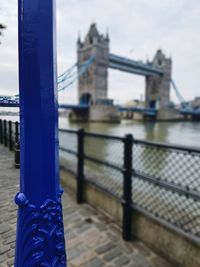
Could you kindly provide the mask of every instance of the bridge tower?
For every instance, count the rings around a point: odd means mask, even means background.
[[[99,33],[95,23],[91,24],[89,31],[82,42],[80,36],[78,37],[77,44],[78,70],[88,60],[92,57],[93,62],[85,73],[84,73],[79,77],[78,86],[78,99],[80,104],[89,104],[88,112],[78,111],[74,110],[71,114],[71,119],[74,120],[101,121],[106,121],[119,122],[120,118],[118,110],[113,104],[112,100],[108,99],[108,77],[109,55],[109,37],[107,33],[106,36]]]
[[[90,28],[83,42],[81,40],[78,36],[77,45],[78,68],[87,60],[91,57],[94,57],[94,62],[87,71],[87,72],[82,75],[79,79],[78,88],[79,99],[79,103],[86,103],[91,105],[95,105],[98,101],[102,101],[107,99],[108,91],[108,84],[107,80],[108,74],[108,69],[109,47],[109,40],[108,33],[106,36],[99,34],[95,22],[90,27]]]
[[[158,67],[163,69],[164,73],[163,75],[155,74],[150,76],[146,76],[146,107],[149,108],[157,108],[158,110],[159,111],[168,109],[170,102],[170,86],[171,76],[172,66],[172,62],[171,58],[167,58],[161,50],[158,50],[155,55],[154,59],[153,60],[150,64],[153,66]]]

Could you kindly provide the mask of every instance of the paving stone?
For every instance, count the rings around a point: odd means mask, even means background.
[[[79,257],[76,258],[71,261],[71,266],[74,267],[79,267],[87,263],[96,257],[95,253],[91,251],[92,252],[88,251],[87,252],[81,253]]]
[[[94,250],[94,248],[96,248],[98,244],[102,242],[103,239],[100,233],[99,234],[87,236],[87,234],[84,235],[88,237],[86,237],[86,242],[87,242],[86,244],[89,250],[90,249]],[[83,235],[81,240],[85,237]]]
[[[13,244],[10,244],[11,248],[15,248],[15,243],[11,243]]]
[[[150,256],[151,252],[150,250],[145,247],[142,243],[138,242],[136,245],[136,246],[140,252],[141,253],[145,256]]]
[[[100,267],[104,266],[104,263],[101,259],[97,258],[93,260],[91,261],[93,262],[88,263],[87,267]]]
[[[144,257],[142,254],[137,254],[139,255],[135,255],[133,258],[133,261],[137,264],[136,267],[138,264],[138,267],[152,267],[152,265],[149,259]]]
[[[104,231],[107,227],[107,225],[100,223],[95,223],[95,228],[96,226],[99,230]]]
[[[105,244],[96,249],[96,252],[100,254],[101,254],[109,250],[110,250],[116,246],[114,243],[109,242]]]
[[[0,267],[2,263],[6,262],[7,257],[6,254],[0,254]]]
[[[5,246],[1,246],[0,249],[0,255],[1,255],[9,251],[10,250],[10,246],[8,245],[3,245]]]
[[[87,224],[83,225],[82,224],[82,228],[81,226],[77,231],[78,235],[80,233],[82,233],[90,229],[91,229],[91,225]]]
[[[70,240],[76,237],[76,234],[75,233],[66,231],[65,236],[66,234],[66,239],[69,240]]]
[[[9,227],[11,226],[6,223],[1,223],[0,226],[0,235],[9,231],[13,228]]]
[[[15,242],[16,238],[16,236],[14,235],[10,237],[5,239],[6,240],[2,243],[6,244],[4,245],[9,244]]]
[[[15,251],[16,250],[12,249],[8,252],[10,253],[7,253],[8,258],[10,258],[14,257],[15,253]]]
[[[122,254],[122,252],[118,249],[120,248],[118,248],[111,250],[111,251],[104,255],[104,260],[106,261],[110,261]]]
[[[170,267],[170,264],[169,264],[161,258],[156,256],[157,257],[152,258],[151,262],[152,260],[152,265],[155,267]]]
[[[67,246],[69,249],[75,247],[77,247],[80,243],[79,237],[78,236],[74,238],[67,241]]]
[[[16,232],[15,230],[11,230],[7,232],[3,234],[2,233],[2,237],[6,239],[7,238],[13,236],[15,236]]]
[[[130,259],[126,256],[123,255],[121,256],[114,262],[115,266],[119,266],[119,267],[127,265],[130,261]]]
[[[10,266],[14,266],[14,259],[10,259],[12,260],[8,260],[7,265]]]
[[[74,258],[78,257],[81,253],[80,249],[74,248],[69,250],[68,251],[68,259],[71,260]]]

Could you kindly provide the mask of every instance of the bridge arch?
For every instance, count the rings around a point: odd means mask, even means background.
[[[93,103],[91,94],[89,93],[83,93],[80,98],[80,104],[84,104],[91,105]]]

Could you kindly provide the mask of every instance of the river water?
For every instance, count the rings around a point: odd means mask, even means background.
[[[184,122],[137,122],[129,120],[123,120],[120,124],[110,123],[103,123],[69,122],[67,118],[60,117],[59,122],[59,128],[78,129],[83,128],[87,131],[92,132],[118,136],[123,136],[126,134],[132,134],[135,138],[140,139],[148,140],[152,141],[165,142],[173,144],[178,144],[188,146],[196,147],[200,147],[200,122],[195,121],[193,122],[186,121]],[[14,121],[18,120],[18,116],[0,116],[1,119],[5,119]]]
[[[165,142],[173,144],[177,144],[189,146],[200,147],[200,122],[141,122],[137,122],[129,120],[123,120],[120,124],[98,123],[70,123],[67,119],[61,118],[60,121],[60,127],[73,129],[84,128],[86,131],[100,133],[119,136],[123,136],[127,134],[132,134],[135,138],[153,141]]]

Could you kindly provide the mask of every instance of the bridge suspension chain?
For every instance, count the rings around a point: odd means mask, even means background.
[[[57,82],[58,88],[58,92],[59,92],[63,91],[69,87],[85,73],[93,63],[94,61],[94,57],[90,57],[89,59],[85,61],[82,65],[78,66],[78,63],[73,64],[70,68],[65,71],[65,72],[58,76]],[[19,103],[19,96],[20,95],[16,94],[12,96],[0,95],[0,106],[17,106]]]
[[[94,57],[90,57],[88,60],[81,65],[76,67],[78,67],[78,72],[74,72],[76,73],[70,75],[68,78],[68,79],[63,79],[61,86],[58,86],[58,92],[60,92],[64,90],[74,83],[76,80],[86,72],[93,63],[94,61]],[[71,81],[69,78],[72,78]],[[64,82],[67,81],[67,83]]]
[[[172,85],[172,87],[174,90],[178,99],[179,99],[180,103],[186,103],[185,99],[184,98],[181,94],[176,85],[173,79],[170,80],[172,81],[170,81]]]

